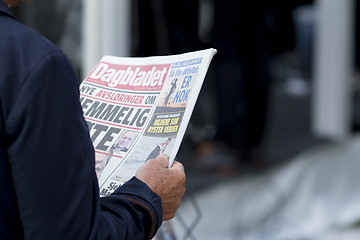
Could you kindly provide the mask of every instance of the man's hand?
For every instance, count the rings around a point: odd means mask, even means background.
[[[163,220],[168,220],[174,217],[178,208],[179,208],[182,198],[185,192],[185,183],[186,177],[183,166],[180,162],[175,161],[172,167],[168,169],[168,156],[165,154],[161,154],[155,159],[151,159],[146,162],[143,166],[138,169],[136,173],[136,177],[145,183],[156,193],[161,197],[163,214]]]

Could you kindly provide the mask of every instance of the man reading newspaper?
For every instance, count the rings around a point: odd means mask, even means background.
[[[95,172],[94,150],[79,101],[78,80],[69,62],[59,49],[44,38],[15,19],[8,7],[19,1],[15,0],[0,0],[0,156],[0,239],[35,239],[39,240],[74,239],[149,239],[153,237],[162,221],[174,216],[184,192],[185,176],[183,166],[177,162],[169,169],[167,155],[162,155],[150,160],[139,169],[134,177],[108,197],[100,198],[97,178]]]

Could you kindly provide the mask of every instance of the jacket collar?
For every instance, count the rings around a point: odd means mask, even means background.
[[[0,1],[0,14],[6,14],[14,18],[15,18],[11,11],[10,10],[6,3],[1,0]]]

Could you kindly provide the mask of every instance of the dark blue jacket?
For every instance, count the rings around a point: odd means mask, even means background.
[[[57,47],[35,32],[17,21],[11,14],[5,4],[0,0],[0,239],[34,239],[38,240],[71,239],[146,239],[152,236],[161,223],[162,215],[160,198],[138,179],[134,178],[117,190],[113,195],[99,199],[99,191],[94,166],[94,151],[79,101],[78,81],[70,63]]]

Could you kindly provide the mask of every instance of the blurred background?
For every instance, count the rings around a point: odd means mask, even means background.
[[[176,1],[154,0],[34,0],[30,3],[21,4],[12,10],[18,19],[44,35],[62,49],[71,60],[81,82],[104,54],[119,56],[145,56],[174,54],[213,47],[218,51],[212,62],[177,158],[185,167],[187,175],[187,193],[176,217],[168,223],[162,239],[272,239],[276,240],[309,239],[360,239],[360,193],[359,185],[360,139],[358,131],[360,127],[359,22],[358,12],[360,4],[357,0],[191,0]]]

